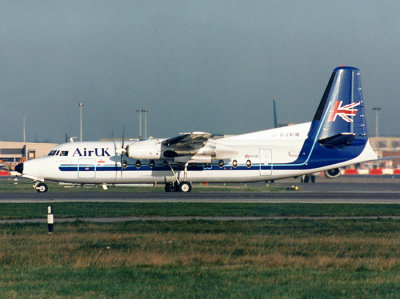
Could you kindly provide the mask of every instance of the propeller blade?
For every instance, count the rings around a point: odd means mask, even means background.
[[[114,146],[114,150],[116,154],[120,154],[119,151],[119,150],[116,145],[114,136],[114,132],[112,130],[111,134]],[[117,167],[117,162],[115,159],[115,167]],[[122,163],[121,166],[122,168]]]
[[[126,168],[126,164],[124,158],[126,150],[125,147],[124,142],[125,144],[125,136],[124,138],[125,132],[125,126],[123,126],[122,133],[121,151],[121,178],[123,173],[124,168]]]
[[[123,126],[122,133],[122,148],[125,149],[124,145],[125,139],[124,134],[125,136],[125,126]]]

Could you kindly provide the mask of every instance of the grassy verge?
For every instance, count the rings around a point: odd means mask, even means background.
[[[213,298],[268,298],[285,297],[308,298],[380,298],[395,298],[400,296],[400,224],[398,220],[379,219],[374,220],[280,220],[245,222],[221,222],[199,221],[175,222],[136,222],[109,224],[92,224],[80,222],[58,225],[55,234],[47,235],[46,225],[2,225],[0,236],[0,298],[48,298],[63,297],[108,298],[112,297],[125,298],[141,297],[148,298],[204,297]]]
[[[298,215],[311,217],[320,216],[391,216],[400,215],[400,205],[394,204],[389,205],[369,204],[314,204],[292,203],[160,203],[134,203],[112,202],[74,202],[70,203],[66,202],[60,203],[52,203],[54,213],[56,217],[117,217],[142,216],[300,216]],[[37,218],[46,217],[48,203],[0,203],[0,219]]]

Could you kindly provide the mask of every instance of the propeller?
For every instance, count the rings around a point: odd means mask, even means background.
[[[125,136],[124,138],[125,132],[125,127],[123,127],[122,134],[121,147],[116,149],[116,152],[119,156],[120,154],[121,162],[121,175],[122,177],[123,170],[127,167],[127,163],[125,159],[126,154],[125,141]],[[115,145],[115,142],[114,143]]]
[[[124,169],[127,167],[127,161],[125,159],[126,154],[125,141],[125,128],[123,125],[122,136],[121,155],[121,177]]]

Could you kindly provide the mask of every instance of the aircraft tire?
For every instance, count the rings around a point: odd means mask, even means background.
[[[174,183],[167,183],[165,186],[165,192],[175,192],[179,191],[179,190],[178,186]]]
[[[181,182],[180,186],[179,187],[180,192],[191,192],[192,187],[190,183],[188,182]]]
[[[44,183],[39,183],[36,187],[36,191],[40,193],[44,193],[48,191],[48,186]]]

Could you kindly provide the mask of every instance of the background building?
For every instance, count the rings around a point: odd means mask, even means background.
[[[373,148],[377,153],[379,158],[385,158],[392,157],[388,160],[381,160],[376,163],[377,167],[382,167],[386,168],[399,169],[400,167],[400,137],[370,137],[370,141]]]
[[[54,147],[58,145],[54,143],[42,143],[22,142],[18,142],[0,141],[0,163],[3,164],[3,167],[9,168],[15,165],[20,162],[44,156],[46,156],[50,150]]]

